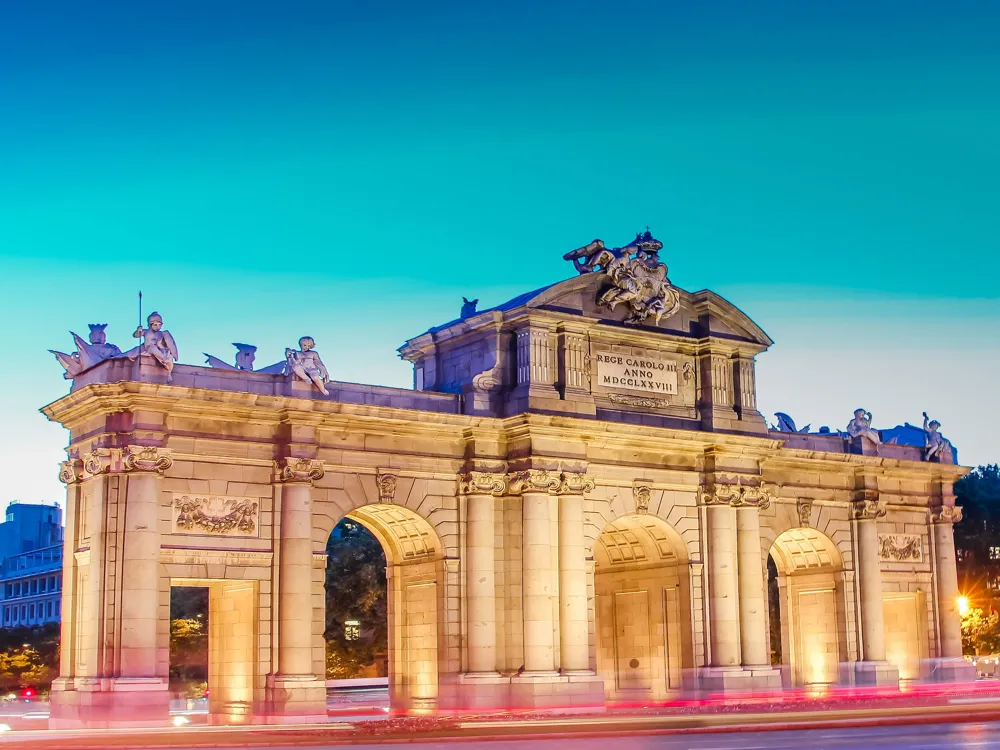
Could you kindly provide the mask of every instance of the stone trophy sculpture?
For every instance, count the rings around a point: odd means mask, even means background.
[[[57,359],[66,371],[64,375],[65,379],[73,379],[81,372],[93,366],[106,359],[122,356],[122,352],[116,345],[107,343],[105,330],[108,324],[88,324],[90,330],[89,337],[89,343],[73,332],[70,332],[78,351],[68,354],[53,350],[49,350]]]
[[[881,437],[877,430],[871,428],[872,414],[864,409],[856,409],[854,412],[854,417],[848,424],[846,430],[847,434],[851,437],[866,437],[878,446],[882,443]]]
[[[256,372],[267,374],[281,374],[285,371],[286,363],[282,361],[258,370],[254,370],[255,355],[257,350],[256,346],[240,343],[232,343],[237,350],[235,361],[235,367],[212,355],[203,353],[206,358],[206,363],[213,368],[226,370]]]
[[[941,463],[954,463],[954,448],[950,441],[939,433],[940,423],[936,420],[929,420],[927,413],[923,411],[923,428],[925,432],[925,461],[935,461]]]
[[[290,348],[285,349],[287,371],[295,378],[302,381],[313,383],[323,395],[330,395],[325,385],[329,380],[328,372],[318,353],[314,350],[315,342],[313,338],[307,336],[299,339],[300,350],[294,350]]]
[[[662,318],[672,316],[680,307],[680,296],[667,277],[667,268],[657,255],[664,245],[653,237],[647,227],[646,232],[637,234],[632,242],[621,248],[607,249],[602,240],[597,239],[587,245],[565,254],[563,259],[571,260],[580,274],[603,273],[611,284],[598,295],[597,305],[613,310],[620,304],[626,305],[630,312],[624,321],[627,325],[641,325],[650,317],[654,325],[658,325]]]
[[[156,312],[152,312],[147,319],[147,329],[140,325],[133,334],[134,338],[142,339],[142,343],[125,354],[129,359],[134,361],[143,354],[148,354],[167,370],[167,383],[172,382],[172,371],[175,363],[178,358],[178,350],[174,339],[168,330],[164,329],[162,317]]]

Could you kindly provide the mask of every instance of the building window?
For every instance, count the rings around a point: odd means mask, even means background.
[[[60,617],[61,601],[57,600],[55,603],[55,617],[58,618]]]
[[[989,549],[989,559],[995,561],[1000,559],[1000,546],[991,546]]]
[[[359,640],[360,636],[360,623],[356,620],[347,620],[345,623],[344,630],[345,640],[352,641]]]
[[[35,604],[31,604],[29,608],[29,619],[34,619],[36,615],[36,609]]]
[[[51,618],[53,613],[53,608],[52,601],[48,601],[46,604],[46,617]]]

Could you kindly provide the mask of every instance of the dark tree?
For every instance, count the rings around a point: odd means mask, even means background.
[[[327,666],[328,676],[332,678],[345,678],[355,676],[365,667],[378,666],[379,673],[383,675],[387,649],[386,558],[380,543],[369,531],[357,522],[344,519],[334,529],[327,545],[328,561],[326,575],[326,616]],[[348,621],[358,621],[357,638],[349,637],[344,627]]]
[[[954,531],[960,588],[977,606],[989,606],[996,608],[995,600],[1000,596],[1000,468],[996,463],[979,467],[955,484],[956,502],[963,510],[963,520],[955,525]]]
[[[776,666],[782,664],[782,652],[780,606],[777,568],[773,559],[769,553],[767,560],[767,575],[769,619],[769,633],[771,657],[771,664]]]

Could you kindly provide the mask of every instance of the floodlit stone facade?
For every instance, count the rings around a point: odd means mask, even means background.
[[[874,443],[867,438],[770,431],[756,406],[754,359],[772,343],[747,316],[711,292],[688,293],[635,274],[637,288],[611,258],[591,259],[585,273],[490,310],[474,312],[407,342],[399,352],[414,365],[414,390],[302,379],[290,374],[163,364],[148,354],[105,359],[75,375],[71,392],[43,410],[71,433],[61,475],[67,486],[61,675],[54,686],[52,722],[163,721],[167,708],[169,594],[172,586],[209,586],[212,710],[236,722],[255,715],[282,721],[324,718],[324,550],[333,527],[346,516],[369,528],[384,546],[388,566],[389,670],[392,705],[401,710],[594,706],[609,700],[663,700],[683,688],[722,691],[836,683],[882,685],[923,678],[963,676],[951,523],[956,519],[952,486],[964,468],[925,460],[921,448]],[[770,555],[778,572],[782,665],[771,666],[766,562]],[[628,295],[646,289],[643,306]]]

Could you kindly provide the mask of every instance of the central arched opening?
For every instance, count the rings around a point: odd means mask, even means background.
[[[837,683],[841,656],[846,650],[845,638],[846,634],[842,566],[840,553],[830,538],[813,528],[792,528],[778,536],[769,550],[768,565],[769,612],[771,619],[771,648],[774,661],[781,664],[787,683],[797,686],[820,687]]]
[[[384,503],[359,507],[342,518],[328,537],[327,551],[325,631],[328,679],[388,679],[389,705],[395,710],[420,710],[434,706],[438,690],[438,629],[441,588],[439,584],[442,553],[441,542],[428,522],[407,508]]]
[[[689,583],[686,548],[679,534],[666,522],[654,516],[636,514],[621,517],[608,524],[597,539],[594,546],[597,648],[597,669],[604,679],[606,695],[611,700],[661,699],[681,688],[683,670],[691,665],[691,634],[689,620],[684,614],[690,612]]]

